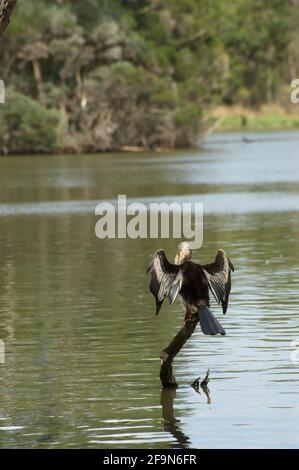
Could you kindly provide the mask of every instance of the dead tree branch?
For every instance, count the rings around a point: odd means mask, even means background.
[[[10,21],[10,18],[17,3],[17,0],[0,0],[0,38],[3,33],[8,25]]]
[[[172,370],[172,364],[175,357],[179,352],[186,342],[192,335],[197,325],[198,321],[198,315],[196,315],[190,320],[186,321],[184,326],[177,334],[168,346],[161,352],[160,357],[161,361],[160,378],[163,387],[176,387],[178,386]]]

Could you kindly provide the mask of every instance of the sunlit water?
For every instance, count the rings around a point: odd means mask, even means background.
[[[39,157],[0,157],[0,339],[5,342],[6,355],[4,364],[0,364],[0,447],[103,447],[144,448],[299,447],[299,356],[292,341],[299,343],[299,222],[299,132],[246,135],[252,142],[244,142],[240,134],[217,135],[210,138],[199,151],[164,154]],[[179,301],[171,308],[166,304],[156,318],[145,271],[150,255],[156,248],[163,247],[172,259],[175,253],[176,240],[98,240],[93,232],[97,218],[93,212],[98,201],[115,199],[118,194],[126,194],[128,199],[149,202],[162,200],[204,202],[204,247],[195,254],[203,262],[210,262],[219,246],[228,252],[236,267],[228,313],[225,317],[213,302],[213,310],[228,332],[226,337],[206,337],[198,329],[175,360],[174,369],[180,387],[175,391],[161,391],[159,379],[159,354],[182,325],[183,312]],[[199,375],[203,376],[211,368],[210,403],[205,395],[196,393],[189,385]]]

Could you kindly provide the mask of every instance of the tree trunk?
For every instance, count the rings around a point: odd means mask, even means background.
[[[35,60],[32,60],[32,64],[34,76],[36,83],[38,98],[41,103],[44,103],[43,88],[43,83],[41,67],[39,62],[37,59],[33,59]]]
[[[198,321],[198,314],[190,320],[186,321],[185,325],[177,334],[168,346],[161,352],[160,357],[161,361],[160,378],[163,387],[176,387],[178,386],[172,370],[172,364],[175,357],[179,352],[186,342],[192,335],[197,325]]]
[[[0,0],[0,38],[1,36],[8,25],[12,14],[17,2],[17,0]]]

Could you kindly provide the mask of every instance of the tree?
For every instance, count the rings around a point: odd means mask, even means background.
[[[57,131],[59,144],[56,150],[78,152],[108,150],[126,147],[158,148],[163,147],[185,147],[196,145],[202,132],[208,126],[206,122],[209,109],[213,106],[241,104],[253,107],[277,101],[286,94],[284,89],[298,71],[298,0],[237,0],[233,2],[204,0],[92,0],[22,0],[15,11],[12,23],[5,34],[5,47],[0,47],[1,78],[17,92],[33,100],[47,110],[59,112],[60,118]],[[17,1],[0,0],[0,31],[4,31]],[[13,139],[9,139],[5,150],[11,152],[9,146]]]
[[[18,0],[1,0],[0,5],[0,38],[1,36],[8,25],[10,21],[10,18],[16,5],[17,1]]]

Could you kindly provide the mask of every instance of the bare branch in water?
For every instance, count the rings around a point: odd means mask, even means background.
[[[172,364],[175,357],[179,352],[186,342],[192,335],[197,325],[198,321],[198,315],[195,315],[192,320],[186,321],[184,326],[177,334],[168,346],[161,352],[160,357],[161,361],[160,378],[163,387],[176,387],[178,386],[172,370]]]

